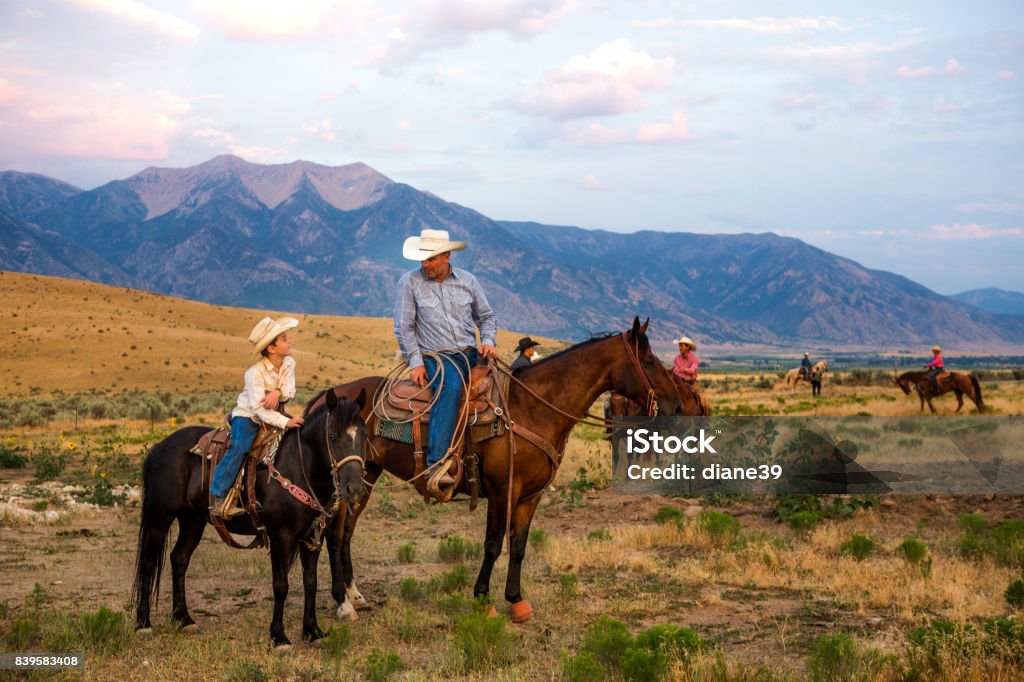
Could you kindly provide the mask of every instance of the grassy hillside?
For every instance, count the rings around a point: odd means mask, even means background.
[[[311,390],[382,372],[394,367],[397,348],[391,319],[313,315],[217,306],[130,289],[68,279],[0,271],[0,297],[4,306],[0,318],[0,333],[7,342],[5,395],[48,395],[60,390],[67,393],[128,390],[189,392],[240,391],[243,371],[254,359],[247,337],[254,324],[265,315],[291,314],[302,322],[293,334],[300,387]],[[502,330],[497,338],[505,359],[511,361],[519,334]]]

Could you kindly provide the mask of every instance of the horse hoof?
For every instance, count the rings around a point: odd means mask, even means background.
[[[485,611],[487,618],[493,618],[498,616],[497,610],[494,605],[490,605]]]
[[[349,600],[347,600],[339,606],[336,613],[338,619],[343,620],[347,619],[354,622],[354,621],[358,620],[358,615]]]
[[[192,623],[183,627],[182,630],[185,634],[193,635],[202,633],[200,628],[197,623]]]
[[[281,655],[291,651],[294,646],[290,643],[284,643],[280,644],[275,644],[274,651],[276,654]]]
[[[511,618],[513,623],[524,623],[533,618],[533,611],[532,607],[528,601],[523,600],[510,605],[510,610]]]
[[[358,592],[348,594],[348,596],[353,605],[357,610],[368,609],[370,608],[370,604],[362,594]]]
[[[146,627],[144,628],[137,629],[135,633],[138,638],[145,639],[152,637],[153,633],[153,627]]]

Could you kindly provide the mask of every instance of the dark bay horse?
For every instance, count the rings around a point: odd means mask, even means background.
[[[705,395],[694,390],[690,383],[673,373],[671,376],[681,402],[681,416],[690,416],[709,417],[712,413],[710,403]],[[646,414],[644,407],[625,396],[612,392],[605,406],[606,431],[609,438],[613,436],[614,429],[610,421],[615,418],[641,416]],[[618,449],[613,447],[613,455],[612,470],[614,474],[618,466]],[[626,464],[635,463],[631,461]]]
[[[980,384],[975,376],[957,372],[949,372],[948,378],[939,377],[937,393],[930,377],[930,372],[926,370],[904,372],[895,378],[897,386],[908,396],[913,389],[917,392],[920,402],[920,408],[922,412],[926,401],[932,413],[936,412],[931,399],[948,392],[953,391],[958,402],[957,413],[964,406],[963,395],[966,394],[975,404],[979,413],[985,410]]]
[[[532,607],[521,596],[521,573],[531,522],[543,492],[553,479],[570,433],[575,423],[602,393],[612,390],[646,404],[653,389],[661,414],[679,414],[679,399],[669,374],[652,350],[646,336],[647,322],[636,320],[627,332],[585,341],[518,370],[510,386],[507,412],[518,428],[515,437],[501,436],[479,443],[476,448],[481,457],[482,495],[488,499],[484,557],[474,589],[475,598],[488,598],[493,567],[500,554],[509,517],[509,565],[504,594],[511,607],[513,621],[523,622],[532,617]],[[348,599],[360,606],[366,603],[353,582],[350,542],[360,513],[366,506],[366,500],[352,513],[337,522],[328,539],[333,578],[332,592],[341,612]],[[374,436],[370,442],[371,455],[366,464],[366,481],[371,487],[384,469],[405,480],[415,475],[411,445]],[[376,389],[382,377],[368,377],[333,389],[340,397]],[[365,406],[364,417],[371,418],[371,406]],[[515,457],[510,457],[510,443],[514,440]],[[345,614],[354,618],[354,611]]]
[[[199,630],[186,605],[185,577],[192,554],[200,542],[209,518],[208,485],[202,477],[202,458],[189,452],[210,428],[194,426],[179,430],[151,448],[143,466],[143,497],[133,597],[136,608],[136,630],[141,634],[151,634],[150,601],[157,599],[169,527],[177,519],[179,536],[170,554],[173,577],[173,620],[188,632]],[[357,392],[353,400],[335,398],[333,392],[321,406],[311,411],[302,427],[284,432],[274,464],[281,475],[310,494],[325,509],[332,508],[332,495],[351,506],[362,496],[362,473],[366,440],[365,424],[360,411],[369,403],[364,392]],[[259,515],[269,534],[275,607],[269,633],[276,647],[290,645],[281,619],[288,590],[288,572],[297,552],[301,557],[305,598],[302,638],[312,641],[324,636],[316,620],[315,603],[319,546],[311,550],[303,542],[321,515],[268,476],[258,475],[255,492],[262,507]],[[248,515],[227,520],[226,526],[232,533],[256,535]]]

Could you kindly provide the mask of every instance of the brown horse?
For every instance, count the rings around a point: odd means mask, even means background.
[[[917,393],[920,401],[920,408],[922,412],[926,401],[932,413],[936,412],[931,399],[948,392],[953,391],[958,402],[957,413],[964,406],[963,395],[965,394],[975,403],[979,413],[983,412],[985,408],[983,401],[981,388],[976,376],[957,372],[950,372],[947,377],[939,377],[937,393],[929,371],[909,371],[895,377],[896,385],[908,396],[913,388]]]
[[[709,417],[712,413],[710,403],[705,395],[701,392],[696,392],[689,382],[672,373],[672,378],[681,402],[682,416],[694,416]],[[638,403],[625,396],[612,392],[605,406],[604,416],[606,423],[606,430],[608,438],[612,438],[614,429],[611,420],[616,418],[642,416],[646,414],[646,410]],[[613,473],[617,470],[618,462],[618,448],[613,448],[613,456],[612,469]]]
[[[553,479],[572,428],[602,392],[615,391],[641,403],[647,402],[653,389],[661,414],[680,414],[679,398],[669,374],[652,351],[646,335],[647,323],[634,319],[631,330],[582,342],[518,370],[509,388],[507,414],[514,422],[514,432],[475,444],[480,457],[482,495],[488,499],[484,555],[473,596],[486,599],[489,594],[492,569],[501,551],[509,517],[509,563],[504,598],[511,604],[513,621],[522,622],[532,617],[532,607],[521,596],[521,573],[530,525],[543,492]],[[413,446],[379,437],[372,438],[366,465],[367,496],[355,510],[337,523],[328,538],[333,579],[332,593],[339,606],[339,616],[355,617],[349,601],[359,607],[367,604],[354,584],[351,557],[351,537],[374,484],[384,469],[407,481],[414,475]],[[369,377],[333,388],[339,398],[357,394],[363,389],[375,391],[382,377]],[[373,426],[372,410],[369,405],[362,413]]]

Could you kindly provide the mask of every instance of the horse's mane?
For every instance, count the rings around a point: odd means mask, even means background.
[[[326,395],[328,391],[334,390],[332,386],[317,394],[307,402],[302,413],[302,417],[305,418],[310,415],[311,409],[316,402]],[[322,407],[326,405],[326,401],[320,405]]]
[[[581,347],[607,339],[621,334],[621,332],[604,331],[602,332],[592,332],[588,339],[567,347],[551,355],[547,356],[520,369],[523,370],[529,370],[543,365]],[[641,335],[646,342],[646,334],[641,334]]]

